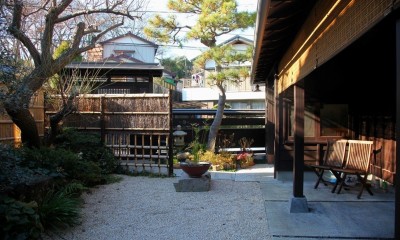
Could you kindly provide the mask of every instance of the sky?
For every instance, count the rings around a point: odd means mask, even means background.
[[[167,57],[171,57],[186,56],[190,60],[201,54],[201,52],[207,49],[204,45],[197,41],[192,41],[184,43],[184,48],[180,48],[177,46],[159,47],[163,49],[161,52],[163,52],[163,58]],[[153,12],[160,12],[163,14],[168,15],[170,10],[166,7],[168,0],[147,0],[149,1],[147,9]],[[254,28],[250,28],[244,31],[238,30],[229,34],[219,37],[217,44],[222,42],[236,35],[240,35],[251,40],[254,40]],[[258,0],[237,0],[238,6],[238,11],[256,11],[257,9]],[[186,18],[187,16],[182,15]],[[182,16],[181,14],[177,16]]]

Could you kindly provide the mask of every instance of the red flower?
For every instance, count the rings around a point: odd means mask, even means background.
[[[237,155],[237,160],[243,161],[247,159],[247,157],[249,154],[245,152],[243,152]]]

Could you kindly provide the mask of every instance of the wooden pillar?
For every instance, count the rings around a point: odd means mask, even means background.
[[[299,85],[294,85],[294,149],[293,172],[293,196],[290,200],[290,213],[305,213],[309,212],[307,200],[304,196],[303,192],[304,178],[304,113],[305,103],[304,96],[304,89],[298,86]]]
[[[168,116],[169,120],[169,128],[168,147],[168,175],[169,177],[173,176],[173,153],[174,155],[173,146],[173,121],[172,106],[173,108],[172,100],[173,102],[172,95],[173,94],[172,90],[169,90],[168,103],[169,101],[169,112]]]
[[[265,113],[266,111],[265,118],[265,141],[266,155],[266,159],[268,163],[274,163],[275,161],[274,151],[275,127],[274,121],[275,111],[274,106],[272,105],[270,100],[275,98],[274,97],[274,93],[270,90],[273,89],[273,84],[267,81],[266,85],[265,94],[265,107],[266,105]]]
[[[274,173],[274,178],[278,177],[277,176],[276,172],[280,170],[279,161],[281,161],[281,149],[283,145],[283,99],[282,95],[279,94],[277,89],[278,83],[278,79],[275,79],[275,94],[274,92],[275,98],[275,135],[274,150],[275,154]]]
[[[304,162],[304,89],[296,85],[294,87],[294,117],[295,121],[294,126],[294,150],[293,173],[293,197],[304,197],[303,193],[304,177],[304,168],[303,170]]]
[[[100,127],[101,141],[104,145],[105,141],[105,129],[106,125],[105,120],[105,97],[102,96],[100,99]]]
[[[400,187],[399,189],[400,178],[400,126],[399,122],[400,118],[400,64],[400,19],[397,19],[396,24],[396,118],[395,123],[396,121],[396,160],[395,191],[395,234],[394,239],[400,239]]]

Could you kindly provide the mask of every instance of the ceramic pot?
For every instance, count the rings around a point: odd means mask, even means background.
[[[192,163],[182,162],[180,164],[181,169],[186,173],[187,173],[189,177],[194,178],[200,178],[202,175],[208,171],[211,165],[211,163],[207,162]]]

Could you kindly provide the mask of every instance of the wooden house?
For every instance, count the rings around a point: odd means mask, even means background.
[[[275,161],[275,177],[279,178],[283,172],[293,171],[295,197],[302,195],[304,163],[308,161],[316,161],[321,158],[324,145],[328,139],[347,139],[370,140],[374,142],[373,147],[375,151],[370,168],[371,173],[391,183],[399,183],[398,165],[400,156],[397,148],[399,131],[395,121],[400,115],[399,105],[400,65],[400,0],[358,0],[346,1],[300,0],[285,1],[269,0],[259,0],[252,78],[253,83],[265,83],[267,88],[266,140],[268,157]],[[396,226],[400,221],[399,204],[396,204]],[[395,236],[400,236],[400,231]]]
[[[99,43],[94,49],[88,51],[86,56],[87,62],[73,62],[65,67],[66,75],[71,75],[74,71],[78,70],[80,76],[93,78],[94,81],[98,82],[92,93],[103,94],[119,94],[142,93],[153,93],[153,78],[163,76],[163,67],[154,61],[159,46],[138,36],[128,32],[128,33]]]

